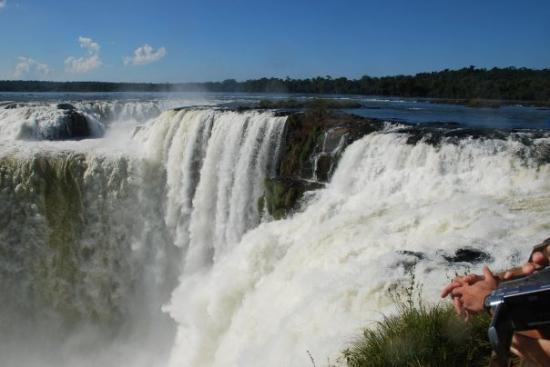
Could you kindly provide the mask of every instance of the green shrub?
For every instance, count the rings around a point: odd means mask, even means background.
[[[342,353],[349,367],[406,366],[422,367],[487,366],[491,352],[491,348],[487,339],[487,331],[490,320],[489,316],[484,314],[472,317],[466,322],[457,316],[451,304],[426,306],[418,299],[413,299],[410,288],[406,288],[406,299],[397,299],[398,311],[395,315],[386,317],[373,328],[366,329],[361,337],[351,346]]]

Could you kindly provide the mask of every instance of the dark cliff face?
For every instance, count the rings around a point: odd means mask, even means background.
[[[405,143],[414,145],[420,143],[432,145],[437,149],[446,144],[458,144],[464,140],[506,140],[511,139],[519,142],[524,149],[518,148],[517,154],[532,158],[541,165],[550,162],[550,144],[538,144],[532,147],[534,139],[550,136],[550,131],[538,130],[528,130],[467,128],[457,123],[442,123],[432,122],[412,125],[398,122],[386,122],[320,108],[310,108],[305,111],[291,112],[277,112],[283,114],[288,114],[278,167],[274,176],[266,178],[264,186],[265,192],[258,205],[261,212],[267,212],[276,219],[284,218],[298,209],[305,192],[322,188],[331,178],[342,154],[348,145],[366,135],[383,129],[386,124],[395,124],[392,133],[404,134],[408,137]]]
[[[303,112],[292,112],[288,117],[282,144],[280,160],[274,177],[265,178],[265,193],[258,203],[261,211],[265,210],[272,216],[277,219],[283,218],[297,209],[300,201],[305,192],[321,188],[328,182],[342,153],[349,144],[367,134],[379,130],[383,127],[383,122],[364,118],[344,113],[332,112],[322,109],[313,109]]]

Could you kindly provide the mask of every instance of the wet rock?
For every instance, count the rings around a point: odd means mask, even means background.
[[[57,105],[57,108],[61,110],[75,110],[75,107],[73,105],[66,103],[61,103]]]
[[[532,153],[534,160],[538,163],[542,165],[545,164],[550,164],[550,144],[538,144],[533,150],[532,148]]]
[[[305,179],[311,179],[314,171],[312,156],[317,152],[323,152],[322,146],[326,133],[332,132],[333,138],[327,139],[329,146],[328,150],[338,143],[340,137],[345,135],[344,147],[365,135],[383,128],[383,122],[377,120],[362,118],[354,115],[342,113],[333,113],[326,111],[308,111],[304,112],[293,113],[288,116],[283,142],[283,150],[280,162],[278,175],[286,177],[293,177]]]
[[[365,118],[341,112],[332,112],[326,109],[310,109],[303,111],[278,111],[278,113],[288,116],[282,143],[279,162],[276,168],[275,176],[265,181],[265,195],[260,200],[258,204],[261,210],[265,210],[275,218],[281,218],[297,209],[300,200],[306,192],[323,187],[325,183],[329,181],[340,157],[339,153],[354,141],[368,134],[382,129],[384,125],[382,121]]]
[[[399,251],[398,252],[397,250],[398,254],[410,256],[417,258],[418,260],[422,260],[426,257],[424,253],[415,251],[403,250]]]
[[[64,129],[61,130],[60,135],[60,139],[65,140],[69,139],[74,140],[78,140],[87,138],[91,137],[91,130],[87,120],[85,116],[72,110],[70,110],[66,116]]]
[[[347,136],[349,132],[349,128],[343,127],[339,127],[335,128],[332,128],[324,132],[319,138],[319,143],[315,146],[313,154],[314,174],[313,179],[322,182],[328,182],[331,176],[343,150],[349,143]]]
[[[399,256],[396,257],[395,263],[391,265],[394,268],[401,267],[408,273],[412,272],[419,261],[425,259],[425,255],[420,252],[405,250],[400,251],[396,251]]]
[[[290,214],[299,208],[299,201],[305,192],[322,188],[324,185],[314,182],[305,181],[288,177],[283,178],[269,178],[265,179],[264,186],[265,190],[264,195],[259,199],[258,204],[259,211],[262,212],[265,210],[276,219],[280,219]]]
[[[464,262],[473,263],[488,262],[492,260],[492,256],[481,250],[473,248],[462,248],[457,250],[456,250],[454,255],[442,255],[445,260],[451,263],[455,263]]]
[[[332,169],[335,163],[335,158],[330,155],[323,155],[317,158],[316,165],[316,180],[323,182],[328,182],[329,179],[332,173]]]
[[[55,123],[35,121],[33,125],[25,124],[21,127],[18,138],[25,140],[79,140],[93,137],[92,130],[89,122],[85,116],[73,110],[64,110],[62,115]]]

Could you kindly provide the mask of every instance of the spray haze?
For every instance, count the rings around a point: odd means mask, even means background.
[[[149,99],[120,94],[121,100],[75,100],[60,107],[56,101],[5,103],[0,106],[0,254],[0,290],[6,297],[0,308],[0,345],[0,354],[6,366],[191,366],[303,366],[311,363],[307,350],[316,361],[334,360],[359,329],[395,309],[386,291],[405,279],[412,266],[417,280],[424,284],[426,300],[435,300],[450,266],[445,257],[466,245],[494,254],[492,266],[505,268],[517,258],[521,244],[537,243],[550,215],[550,170],[547,161],[549,137],[540,131],[501,132],[477,138],[458,138],[440,134],[439,140],[419,138],[422,128],[389,124],[343,148],[344,137],[332,142],[340,159],[331,178],[322,189],[308,194],[295,214],[277,222],[257,203],[264,193],[265,179],[277,176],[280,155],[289,151],[287,118],[268,110],[236,112],[215,106],[236,99],[234,95],[218,99],[198,94],[185,98]],[[68,110],[84,116],[87,122],[102,128],[104,133],[79,140],[21,139],[21,131],[33,131],[36,137],[54,136]],[[325,152],[328,136],[322,133],[314,143]],[[464,263],[450,267],[461,271]],[[315,169],[307,179],[316,179]],[[402,105],[391,100],[382,103]]]

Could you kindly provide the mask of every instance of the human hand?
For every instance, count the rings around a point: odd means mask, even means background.
[[[453,289],[463,286],[467,284],[471,285],[479,281],[484,279],[484,277],[480,275],[474,273],[463,276],[458,276],[454,278],[452,282],[447,285],[441,292],[441,298],[445,298],[451,293]]]
[[[521,333],[515,333],[512,340],[511,347],[511,352],[530,363],[530,365],[537,366],[546,366],[550,365],[550,339],[534,338],[524,335]]]
[[[475,283],[484,279],[484,277],[480,275],[474,273],[463,276],[458,276],[453,279],[453,281],[444,288],[441,293],[441,298],[444,298],[451,294],[454,289],[468,285],[476,284]],[[462,315],[464,313],[464,309],[462,301],[460,297],[451,296],[455,310],[458,315]]]
[[[466,283],[451,290],[451,295],[455,304],[455,308],[460,315],[466,311],[466,316],[470,313],[481,313],[484,309],[484,300],[491,292],[497,288],[498,284],[498,280],[494,276],[487,266],[484,266],[483,270],[484,276],[477,276],[477,280],[475,283],[471,284]]]
[[[537,251],[533,253],[529,261],[518,269],[514,271],[508,271],[503,274],[503,279],[508,280],[515,277],[528,275],[541,268],[549,265],[550,259],[550,244],[542,251]]]

